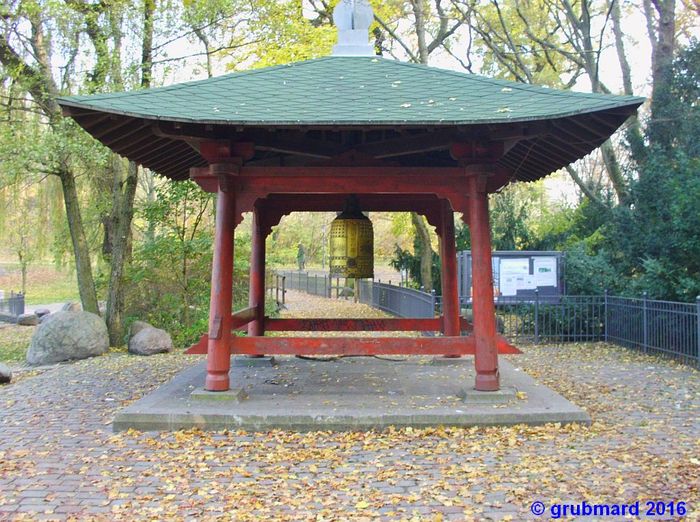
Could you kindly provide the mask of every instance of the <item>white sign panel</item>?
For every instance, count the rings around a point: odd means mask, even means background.
[[[500,291],[502,296],[513,296],[517,295],[517,290],[530,288],[530,285],[534,284],[533,278],[529,273],[529,258],[502,258],[500,262]]]
[[[501,274],[529,275],[529,258],[518,258],[512,259],[506,258],[502,258],[500,262],[500,270]]]
[[[554,257],[539,257],[534,259],[534,275],[536,286],[542,287],[545,286],[557,286],[557,259]]]

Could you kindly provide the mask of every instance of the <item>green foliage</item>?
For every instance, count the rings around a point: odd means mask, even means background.
[[[409,278],[415,288],[420,288],[424,287],[421,271],[421,261],[422,243],[416,237],[414,240],[414,253],[403,249],[396,245],[395,249],[394,256],[390,261],[390,266],[399,271],[408,271]],[[432,264],[431,271],[433,288],[437,295],[441,295],[441,265],[440,258],[437,253],[432,252]]]
[[[655,131],[667,133],[660,145],[651,149],[646,161],[640,167],[639,179],[633,184],[632,196],[634,203],[631,207],[617,209],[613,226],[609,229],[607,247],[613,255],[621,274],[629,280],[628,288],[634,293],[648,292],[650,297],[687,301],[693,301],[700,292],[700,213],[697,206],[700,199],[700,148],[696,140],[700,132],[700,107],[697,102],[700,92],[700,45],[696,41],[681,54],[674,65],[674,79],[670,85],[670,98],[674,100],[665,113],[674,120],[674,125]],[[672,144],[669,149],[663,144]]]
[[[202,191],[191,181],[175,183],[167,183],[157,188],[157,199],[141,210],[139,217],[145,220],[154,236],[136,245],[132,262],[127,271],[125,295],[127,322],[135,320],[145,320],[170,332],[177,346],[184,346],[195,341],[207,328],[209,305],[212,241],[212,229],[210,215],[212,200],[211,195]]]
[[[618,294],[624,291],[624,281],[620,279],[618,271],[605,252],[598,252],[594,254],[588,252],[583,242],[579,242],[570,249],[565,251],[565,286],[567,295],[602,295],[606,289],[613,294]]]
[[[556,87],[561,87],[580,74],[580,68],[575,60],[567,60],[564,56],[574,56],[576,51],[558,26],[563,16],[558,20],[551,16],[551,2],[540,0],[526,2],[486,2],[475,8],[473,25],[477,40],[474,53],[483,60],[482,74],[513,80]]]
[[[262,67],[300,61],[328,55],[335,41],[336,33],[335,28],[328,24],[314,24],[302,15],[302,2],[297,2],[270,0],[256,1],[256,7],[251,13],[249,39],[256,42],[253,53],[256,57],[255,67]]]

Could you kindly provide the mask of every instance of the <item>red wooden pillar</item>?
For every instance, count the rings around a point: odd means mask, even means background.
[[[256,307],[256,319],[248,325],[248,336],[264,336],[265,288],[265,235],[263,228],[262,217],[258,208],[255,208],[253,214],[250,271],[249,302],[249,307]]]
[[[209,333],[207,353],[207,372],[205,384],[205,389],[209,391],[225,391],[229,389],[232,299],[235,214],[235,195],[232,183],[222,175],[218,182],[214,252],[212,270],[209,328]]]
[[[440,243],[442,300],[442,306],[443,320],[442,331],[445,336],[461,336],[460,317],[460,309],[458,291],[457,256],[456,252],[454,216],[452,209],[448,201],[443,201],[441,205],[440,220],[442,233]]]
[[[476,390],[485,391],[496,391],[500,388],[496,339],[496,324],[493,287],[491,244],[488,207],[488,197],[485,178],[476,173],[468,178],[469,214],[469,223],[471,239],[472,265],[472,278],[473,332],[475,343]]]

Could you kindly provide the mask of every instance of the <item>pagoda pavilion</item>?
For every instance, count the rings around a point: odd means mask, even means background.
[[[228,391],[231,355],[407,354],[414,355],[475,355],[476,390],[499,390],[498,354],[518,352],[497,334],[493,292],[488,197],[510,183],[535,181],[589,154],[609,138],[641,105],[643,98],[563,91],[381,58],[367,42],[370,17],[365,3],[343,0],[335,15],[340,37],[332,56],[141,91],[67,97],[59,100],[65,114],[113,151],[176,182],[189,179],[217,197],[209,330],[189,352],[207,354],[206,391]],[[284,214],[296,211],[341,211],[348,196],[355,195],[363,211],[414,211],[425,216],[440,238],[443,299],[442,315],[433,319],[278,319],[265,317],[265,239]],[[254,213],[249,308],[232,314],[232,282],[235,229],[246,212]],[[473,324],[469,325],[459,316],[454,213],[461,212],[472,236]],[[441,337],[322,338],[265,337],[265,331],[367,331],[440,331]],[[247,337],[232,336],[232,330],[247,327]]]

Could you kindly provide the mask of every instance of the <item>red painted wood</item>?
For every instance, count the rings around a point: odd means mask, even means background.
[[[476,343],[473,337],[422,337],[418,338],[394,337],[375,337],[371,338],[347,337],[300,338],[296,337],[236,337],[232,339],[231,354],[258,355],[334,355],[357,356],[384,355],[467,355],[476,353]],[[502,353],[516,354],[520,352],[504,341],[497,344]]]
[[[407,174],[399,176],[388,176],[384,175],[371,178],[364,176],[334,176],[332,171],[336,169],[329,168],[326,177],[322,177],[310,175],[254,176],[240,176],[236,180],[241,190],[266,195],[270,193],[291,193],[304,194],[308,193],[325,194],[350,194],[360,192],[367,189],[369,182],[374,192],[378,194],[436,194],[442,197],[446,194],[455,192],[455,186],[457,178],[446,176]]]
[[[255,311],[254,319],[248,326],[248,336],[260,336],[264,335],[265,327],[265,238],[262,229],[262,217],[259,209],[257,207],[253,213],[250,271],[249,294],[249,304]]]
[[[274,319],[266,318],[266,327],[268,331],[394,331],[440,331],[442,327],[442,318],[393,318],[371,319],[324,319],[302,318]],[[472,327],[466,320],[462,319],[462,327],[465,331]]]
[[[213,391],[225,391],[229,389],[230,349],[232,322],[231,310],[232,306],[232,284],[234,245],[234,238],[235,194],[222,179],[218,188],[216,215],[216,223],[211,285],[209,331],[207,358],[207,373],[205,383],[206,390]]]
[[[496,326],[493,287],[491,248],[488,207],[488,195],[486,191],[486,179],[474,176],[467,180],[469,200],[469,223],[471,240],[472,260],[473,335],[476,343],[475,366],[477,374],[475,388],[481,391],[494,391],[499,389],[498,355],[496,337]]]
[[[491,141],[487,142],[473,141],[467,142],[453,143],[450,147],[450,153],[453,159],[459,160],[463,163],[468,162],[475,162],[479,163],[494,162],[498,161],[504,155],[504,145],[502,141]]]
[[[203,334],[200,338],[198,342],[190,346],[185,352],[187,354],[207,354],[208,340],[208,334]]]
[[[443,331],[444,336],[459,336],[461,331],[460,320],[460,307],[458,293],[457,255],[456,250],[454,216],[452,209],[447,202],[443,202],[441,210],[442,234],[440,242],[442,269],[441,275],[443,316],[444,316]]]
[[[271,177],[281,179],[293,177],[313,177],[325,179],[358,178],[364,178],[367,183],[367,178],[371,178],[373,183],[377,179],[396,177],[401,179],[407,176],[417,176],[426,178],[462,178],[466,177],[464,168],[458,167],[412,167],[387,165],[375,166],[354,166],[304,166],[300,167],[288,166],[244,166],[241,170],[241,177],[260,177],[264,178]],[[274,185],[269,188],[276,192]]]
[[[231,156],[231,151],[230,142],[227,140],[203,140],[198,143],[200,155],[210,163],[214,163],[223,158],[227,158]]]
[[[256,319],[257,307],[249,307],[244,309],[237,311],[231,315],[231,330],[235,330],[247,325]]]
[[[497,335],[496,340],[496,345],[500,354],[519,354],[522,352],[502,337]],[[207,354],[207,342],[208,336],[205,334],[199,342],[191,346],[186,352],[188,354]],[[468,353],[464,354],[475,354],[475,341],[473,336],[461,337],[466,344]],[[402,343],[402,354],[407,355],[419,355],[424,352],[419,351],[410,351],[415,349],[415,345],[410,345],[410,343]],[[299,355],[310,354],[308,355],[320,354],[320,352],[313,352],[313,348],[302,348],[302,352],[296,353],[290,353],[288,348],[284,348],[285,352],[276,354]],[[264,347],[265,354],[274,354],[270,350],[274,350],[274,343],[276,339],[286,339],[284,338],[264,338],[263,344],[267,343],[271,346],[270,348]],[[447,338],[422,338],[425,343]],[[388,338],[373,338],[381,344],[383,339]],[[405,340],[411,338],[390,338],[388,339]],[[293,338],[302,341],[309,338]],[[354,337],[347,340],[356,340],[361,338]],[[234,343],[238,343],[237,339],[245,339],[237,337]],[[369,355],[365,353],[356,355]],[[445,341],[438,341],[439,344]],[[303,342],[297,344],[303,345]],[[332,338],[323,338],[326,339],[334,339]]]

